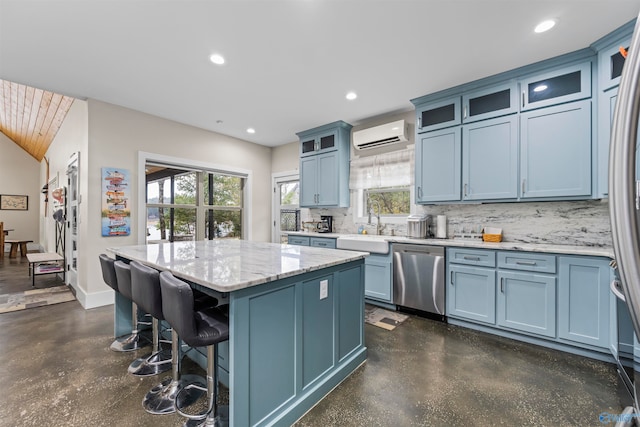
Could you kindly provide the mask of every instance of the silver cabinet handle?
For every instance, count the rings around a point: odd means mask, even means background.
[[[501,280],[501,292],[504,293],[504,277],[503,277],[499,280]]]
[[[480,261],[480,257],[474,256],[463,256],[464,261],[465,260]]]
[[[468,187],[468,184],[465,183],[464,186],[464,197],[467,197],[468,193],[467,191]]]
[[[522,108],[526,107],[525,106],[525,91],[522,91]]]
[[[529,262],[527,261],[516,261],[516,264],[519,265],[534,266],[538,264],[534,261]]]
[[[421,117],[418,117],[418,129],[422,129]]]
[[[523,196],[525,192],[525,189],[526,179],[522,179],[521,190],[522,190],[521,192]]]
[[[451,271],[450,274],[450,284],[453,285],[454,285],[453,276],[453,271]]]
[[[421,186],[418,186],[417,189],[418,196],[418,200],[422,200],[422,190]]]
[[[467,107],[465,104],[464,109],[463,118],[466,119],[467,117]]]

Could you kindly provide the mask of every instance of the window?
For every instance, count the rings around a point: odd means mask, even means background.
[[[146,176],[147,242],[178,241],[223,238],[242,238],[243,191],[245,178],[209,171],[187,170],[166,165],[146,163]]]
[[[409,188],[387,188],[385,189],[366,189],[364,192],[364,198],[363,205],[367,207],[366,215],[373,209],[372,214],[378,213],[385,216],[406,216],[410,214],[410,193]],[[376,210],[379,205],[379,212]]]

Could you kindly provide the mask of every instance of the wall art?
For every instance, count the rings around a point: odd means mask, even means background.
[[[28,210],[28,195],[0,195],[0,209],[5,210]]]
[[[102,203],[101,222],[102,236],[108,237],[115,236],[126,236],[130,235],[131,228],[130,195],[130,174],[128,170],[117,168],[102,168],[102,178],[101,182],[102,196]]]

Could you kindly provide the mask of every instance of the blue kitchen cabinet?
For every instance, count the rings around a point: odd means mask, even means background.
[[[591,345],[607,349],[609,346],[610,298],[610,273],[609,260],[604,258],[560,256],[558,259],[560,287],[558,293],[558,336],[563,339]]]
[[[495,288],[496,280],[495,270],[491,268],[477,267],[465,265],[449,264],[446,295],[448,316],[471,320],[488,324],[495,324],[496,309],[495,304],[496,292]]]
[[[336,248],[336,239],[334,238],[329,238],[311,237],[310,239],[310,243],[309,245],[313,247],[325,248],[334,249]]]
[[[537,74],[521,79],[519,83],[522,91],[521,106],[521,111],[527,111],[533,109],[555,105],[583,99],[591,97],[591,61],[588,61],[552,70]]]
[[[633,30],[633,26],[628,25],[621,28],[609,36],[605,37],[606,46],[602,47],[603,40],[596,42],[598,53],[598,60],[599,90],[604,91],[616,87],[619,85],[623,67],[626,60],[620,52],[621,47],[628,50],[631,42],[631,34]]]
[[[388,303],[392,302],[392,256],[391,252],[388,254],[379,254],[371,253],[365,260],[365,298],[371,298]]]
[[[292,245],[309,246],[310,244],[310,238],[305,236],[291,235],[287,236],[288,240],[288,244]]]
[[[350,133],[351,125],[340,121],[299,133],[301,150],[300,165],[300,206],[309,208],[326,207],[349,207],[349,184]]]
[[[515,199],[518,195],[518,116],[512,115],[504,117],[482,121],[463,126],[462,145],[462,168],[463,200]]]
[[[458,125],[461,123],[461,100],[459,95],[451,98],[416,106],[416,132],[421,133]]]
[[[472,91],[463,94],[462,101],[463,108],[462,117],[462,122],[467,123],[515,113],[518,111],[518,96],[517,85],[515,81],[508,81],[495,86]]]
[[[556,334],[556,277],[551,275],[512,271],[498,270],[499,291],[497,293],[497,324],[502,327],[555,338]]]
[[[419,140],[416,145],[415,168],[415,197],[417,203],[423,203],[449,201],[459,201],[461,197],[461,127],[456,127],[427,133],[418,136]]]
[[[525,199],[591,196],[591,100],[585,100],[527,112],[521,114],[521,138],[520,142],[521,152],[520,170],[521,178],[521,198]]]

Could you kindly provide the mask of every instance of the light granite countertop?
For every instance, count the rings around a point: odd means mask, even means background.
[[[162,271],[170,271],[175,276],[221,292],[229,292],[250,287],[296,275],[321,269],[365,258],[369,253],[362,252],[278,244],[230,239],[180,242],[118,247],[109,248],[108,251],[124,258],[137,261]]]
[[[334,238],[347,237],[361,239],[383,240],[392,243],[407,243],[425,245],[484,249],[505,250],[548,253],[572,255],[599,256],[614,259],[613,247],[604,247],[569,245],[545,244],[517,242],[504,242],[496,243],[484,242],[479,240],[463,239],[423,239],[409,238],[404,236],[374,235],[326,233],[302,232],[288,232],[288,234],[300,236]]]

